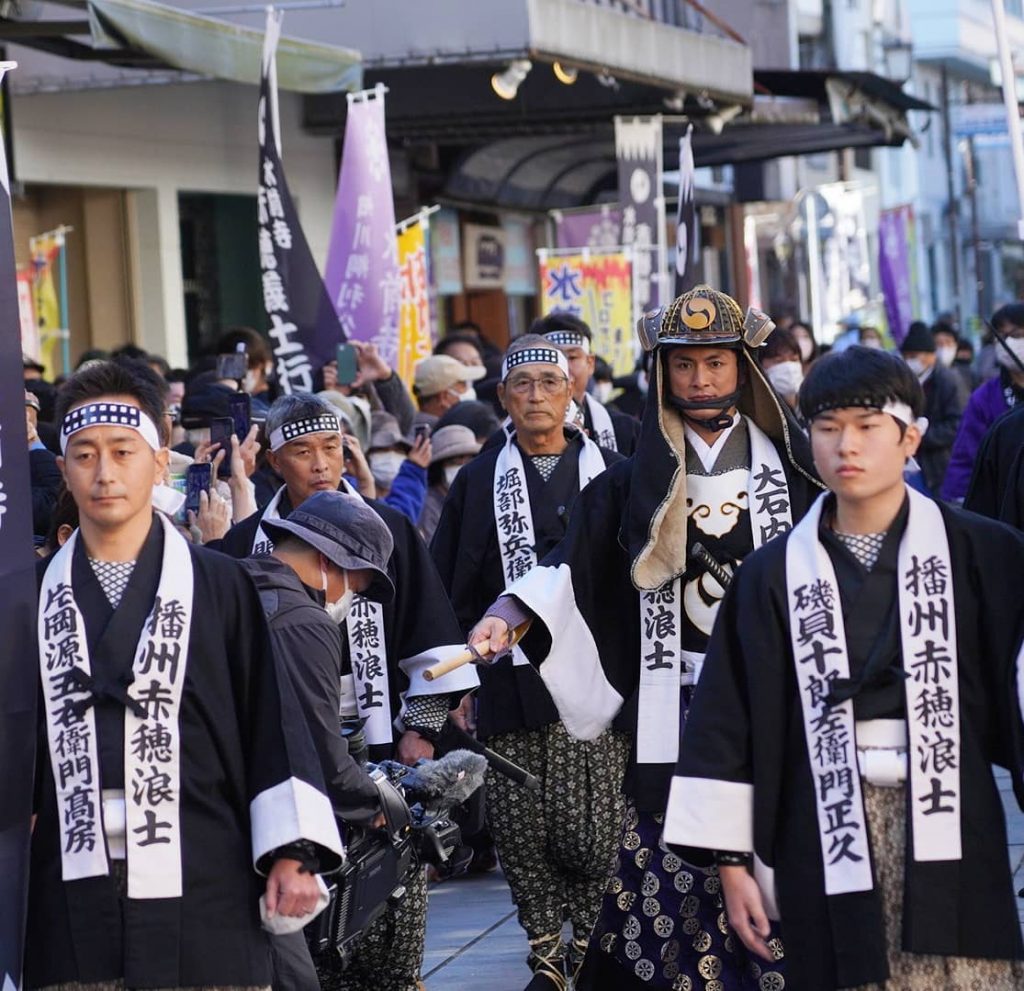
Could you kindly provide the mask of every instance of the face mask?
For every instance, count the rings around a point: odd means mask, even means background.
[[[1001,366],[1011,371],[1020,371],[1020,367],[1007,352],[1003,345],[996,341],[996,353],[997,363]],[[1018,338],[1004,338],[1005,343],[1022,364],[1024,364],[1024,339]]]
[[[468,386],[465,392],[457,394],[459,403],[460,402],[476,401],[477,397],[474,386]]]
[[[376,482],[386,487],[390,487],[393,482],[406,458],[403,454],[393,451],[372,452],[368,459],[371,472]]]
[[[463,465],[451,465],[444,468],[444,476],[446,485],[450,488],[453,483],[456,476]]]
[[[336,625],[340,625],[346,618],[351,608],[354,595],[354,591],[348,584],[348,580],[346,575],[346,590],[340,598],[333,602],[325,602],[324,608],[329,617]],[[323,592],[326,600],[327,590],[327,573],[321,558],[320,565]]]
[[[796,395],[803,381],[803,369],[800,361],[785,361],[772,366],[766,370],[768,380],[780,395],[785,396]]]
[[[938,362],[945,367],[951,367],[956,357],[956,345],[944,346],[936,348],[936,354]]]
[[[882,349],[882,343],[878,338],[870,337],[861,342],[864,347],[871,349]]]
[[[922,359],[918,357],[906,358],[906,363],[912,372],[920,378],[927,370],[927,367]]]
[[[603,405],[607,403],[610,398],[613,391],[613,383],[605,381],[595,382],[593,393],[595,399]]]

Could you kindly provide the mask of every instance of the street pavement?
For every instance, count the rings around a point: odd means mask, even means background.
[[[520,991],[528,983],[530,974],[525,962],[527,947],[525,936],[518,925],[508,889],[500,871],[484,875],[475,875],[431,886],[425,958],[422,972],[427,991]],[[1007,774],[997,771],[996,776],[1007,814],[1009,855],[1014,874],[1015,892],[1024,888],[1024,816],[1017,807]],[[1024,930],[1024,899],[1018,899],[1019,916]]]

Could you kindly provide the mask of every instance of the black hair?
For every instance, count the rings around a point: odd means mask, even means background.
[[[172,368],[165,376],[165,380],[168,384],[181,382],[184,383],[189,380],[190,374],[188,370],[181,368]]]
[[[840,352],[831,352],[818,360],[811,368],[799,391],[799,408],[808,423],[819,413],[829,409],[848,407],[882,407],[891,402],[907,403],[916,419],[923,413],[924,395],[917,377],[902,359],[885,351],[854,345]]]
[[[476,439],[482,443],[500,427],[500,421],[490,404],[474,400],[457,403],[443,414],[434,426],[434,432],[448,425],[456,424],[468,427],[473,432]]]
[[[215,354],[223,354],[234,353],[238,344],[245,344],[247,359],[247,368],[251,369],[262,368],[268,362],[273,360],[273,354],[266,339],[255,329],[243,326],[234,326],[229,328],[218,337],[215,347]]]
[[[79,527],[79,509],[71,494],[62,482],[57,493],[55,505],[50,517],[50,524],[43,545],[48,552],[59,550],[58,532],[63,525],[67,525],[73,528]]]
[[[467,333],[479,338],[483,338],[482,330],[479,324],[472,320],[463,320],[453,325],[450,329],[450,333]]]
[[[83,352],[79,358],[76,369],[88,361],[105,360],[109,360],[110,354],[106,349],[94,348]]]
[[[996,310],[992,317],[991,322],[992,326],[997,330],[1008,324],[1012,324],[1019,327],[1024,327],[1024,303],[1012,303],[1003,306]]]
[[[763,347],[757,350],[757,354],[761,361],[765,359],[772,359],[782,356],[795,356],[795,360],[802,360],[799,344],[791,330],[783,328],[776,328],[769,336]]]
[[[555,312],[534,320],[529,329],[528,334],[544,335],[557,331],[569,331],[583,335],[588,340],[592,340],[592,333],[588,324],[572,314],[563,312]]]
[[[613,381],[614,377],[613,370],[607,361],[599,355],[595,357],[595,366],[593,374],[594,381]]]
[[[975,348],[973,342],[968,338],[958,338],[957,345],[957,351],[966,350],[973,356],[975,352]]]
[[[452,332],[439,339],[433,349],[433,355],[443,355],[447,353],[447,345],[455,343],[462,343],[467,344],[475,348],[482,361],[483,355],[480,339],[475,335],[471,333],[461,332]]]
[[[74,373],[59,390],[56,399],[55,421],[59,424],[70,409],[107,396],[127,396],[133,398],[160,431],[163,420],[165,384],[159,375],[143,361],[122,360],[94,364]]]
[[[157,370],[166,382],[166,376],[170,371],[170,366],[168,361],[163,357],[159,355],[149,354],[146,360],[151,366],[155,366],[154,370]]]
[[[113,360],[117,359],[135,361],[148,361],[150,356],[145,350],[131,343],[127,343],[115,349],[110,354],[110,359]]]
[[[940,333],[949,335],[953,337],[958,347],[963,343],[957,331],[950,323],[943,321],[937,321],[931,328],[932,337]]]

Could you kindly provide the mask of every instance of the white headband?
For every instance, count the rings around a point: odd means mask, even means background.
[[[544,334],[546,340],[560,347],[579,347],[588,355],[591,351],[591,341],[582,333],[575,331],[561,329]]]
[[[162,447],[157,426],[149,416],[137,406],[122,403],[98,402],[77,407],[66,414],[61,424],[60,439],[61,453],[65,453],[70,437],[79,431],[96,426],[107,426],[126,427],[138,433],[154,451]]]
[[[272,432],[269,437],[270,451],[275,452],[285,445],[304,435],[327,432],[341,434],[340,418],[332,413],[324,413],[311,417],[286,423]]]
[[[899,401],[889,400],[880,408],[875,402],[866,399],[844,402],[840,406],[873,409],[892,416],[907,427],[913,425],[918,428],[923,436],[927,430],[930,421],[925,417],[915,418],[911,408],[908,404]],[[821,413],[840,407],[823,405],[812,413],[808,419],[811,420]]]
[[[563,352],[553,347],[549,348],[537,346],[515,351],[507,355],[503,361],[501,378],[503,382],[507,379],[510,372],[515,368],[525,364],[540,363],[556,364],[568,379],[569,373],[568,362]]]

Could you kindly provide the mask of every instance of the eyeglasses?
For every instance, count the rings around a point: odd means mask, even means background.
[[[548,395],[556,395],[567,386],[568,380],[564,377],[553,375],[545,375],[537,378],[524,375],[511,378],[507,383],[507,388],[516,395],[531,395],[536,384],[542,393]]]

